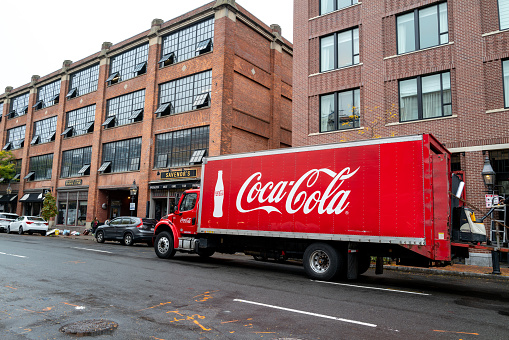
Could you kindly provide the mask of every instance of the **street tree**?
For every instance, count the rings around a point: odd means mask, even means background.
[[[55,198],[51,193],[49,190],[45,195],[41,212],[42,217],[47,221],[51,220],[50,219],[50,218],[55,217],[58,213],[58,211]]]
[[[4,178],[4,180],[9,180],[13,178],[15,174],[15,159],[10,150],[0,150],[0,178]]]

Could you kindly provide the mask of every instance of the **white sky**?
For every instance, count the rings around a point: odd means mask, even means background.
[[[129,38],[150,28],[152,19],[157,18],[167,21],[199,7],[212,0],[88,0],[80,2],[65,0],[23,0],[21,1],[3,1],[1,6],[0,33],[0,94],[4,93],[6,86],[18,87],[29,83],[32,75],[38,75],[42,77],[60,69],[64,60],[78,61],[99,51],[103,42],[108,41],[114,44]],[[293,42],[293,0],[237,0],[238,3],[267,25],[278,24],[282,27],[283,37]]]

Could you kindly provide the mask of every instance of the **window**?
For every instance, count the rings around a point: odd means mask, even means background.
[[[417,50],[448,43],[449,42],[448,27],[448,22],[447,3],[445,2],[440,4],[424,8],[414,10],[414,11],[397,17],[397,42],[398,54],[404,53]]]
[[[19,181],[20,175],[21,175],[21,171],[22,159],[16,159],[15,162],[14,171],[15,169],[15,174],[11,181]]]
[[[0,121],[1,123],[2,114],[3,116],[3,111],[4,103],[2,103],[4,102],[0,103]]]
[[[74,73],[70,75],[69,90],[67,96],[68,99],[83,95],[97,90],[99,75],[99,64],[98,64]]]
[[[503,80],[504,98],[504,106],[505,108],[509,107],[509,60],[506,60],[502,62],[503,70]]]
[[[60,92],[60,86],[61,82],[59,80],[54,82],[38,88],[37,97],[37,102],[34,106],[35,110],[42,109],[53,105],[58,104],[58,100]]]
[[[189,193],[191,194],[186,194],[182,201],[181,205],[180,206],[180,212],[189,211],[193,210],[196,204],[197,198],[197,194],[195,193]]]
[[[509,27],[509,0],[498,0],[498,7],[500,24],[500,28],[501,30],[508,29]]]
[[[106,81],[111,85],[121,81],[127,80],[142,74],[146,72],[146,63],[148,59],[148,53],[149,47],[148,43],[120,54],[111,58],[110,75]]]
[[[4,150],[9,150],[18,149],[24,146],[26,127],[25,125],[21,126],[20,126],[7,130],[6,145],[4,146]],[[8,149],[5,147],[9,145]]]
[[[359,32],[358,28],[353,29],[341,32],[325,37],[320,38],[320,71],[323,72],[352,65],[359,63]]]
[[[26,94],[15,97],[12,99],[10,107],[10,111],[8,115],[8,118],[12,118],[24,115],[28,113],[29,93],[26,93]]]
[[[102,165],[98,171],[103,172],[115,172],[136,171],[140,169],[141,145],[142,141],[141,136],[137,138],[110,143],[108,143],[103,145],[103,154]],[[106,163],[111,163],[103,170],[102,170]]]
[[[324,132],[349,129],[360,127],[360,89],[353,89],[355,90],[344,91],[320,96],[320,132]]]
[[[209,127],[207,126],[177,131],[156,135],[155,141],[155,168],[165,168],[190,165],[191,157],[196,150],[208,150],[209,144]]]
[[[333,11],[341,9],[358,3],[358,0],[320,0],[320,15],[323,15]]]
[[[459,153],[455,153],[451,154],[451,171],[461,171],[461,154]]]
[[[214,17],[175,32],[163,37],[162,48],[162,59],[159,60],[160,68],[176,62],[181,62],[207,52],[212,51],[213,47],[214,29]]]
[[[67,137],[75,136],[85,134],[93,131],[93,123],[95,119],[95,114],[96,104],[92,105],[75,110],[67,112],[66,117],[66,127],[64,131],[63,135]]]
[[[55,116],[50,118],[34,122],[34,126],[33,139],[31,144],[44,143],[56,140],[55,139],[57,120],[58,116]],[[34,139],[38,138],[34,143]]]
[[[30,156],[29,171],[34,173],[32,176],[33,180],[44,180],[51,179],[52,169],[53,158],[53,154],[47,154],[39,156],[31,157]]]
[[[399,95],[400,121],[409,121],[448,116],[452,115],[452,100],[451,95],[450,72],[443,73],[426,76],[420,76],[415,78],[399,81]]]
[[[113,117],[114,119],[113,126],[119,126],[129,124],[139,119],[140,112],[137,113],[136,118],[131,118],[135,112],[143,109],[145,100],[145,90],[135,92],[131,93],[111,99],[107,101],[107,120]],[[110,127],[111,121],[107,125],[107,127]]]
[[[61,178],[76,177],[83,176],[88,169],[89,172],[89,165],[91,164],[91,160],[92,146],[82,148],[65,151],[62,154]],[[80,172],[87,164],[88,166],[84,171]]]
[[[204,72],[200,73],[159,85],[159,107],[155,112],[158,116],[189,111],[203,106],[203,102],[209,105],[209,101],[206,97],[201,105],[193,105],[200,95],[205,94],[209,94],[210,99],[211,83],[212,74],[210,70]],[[163,106],[169,103],[172,105]]]
[[[88,191],[81,191],[79,192],[58,192],[58,207],[57,224],[64,225],[71,225],[84,226],[86,223]]]

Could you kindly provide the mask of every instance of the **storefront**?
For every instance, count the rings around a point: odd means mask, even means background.
[[[16,213],[16,209],[18,196],[17,193],[13,193],[9,194],[0,194],[0,212],[3,212]]]
[[[25,191],[23,196],[19,200],[22,204],[22,214],[28,216],[39,216],[41,212],[42,208],[43,201],[44,195],[47,189],[42,190],[29,192]]]
[[[81,186],[83,180],[79,179],[74,180],[69,180],[65,181],[65,187],[59,188],[57,190],[57,202],[58,214],[56,220],[57,225],[68,226],[86,226],[86,219],[88,203],[88,186]]]
[[[162,180],[149,183],[150,195],[149,217],[159,220],[166,215],[174,212],[181,196],[185,190],[199,187],[200,179],[198,178],[196,169],[191,170],[173,171],[164,172],[160,173]]]

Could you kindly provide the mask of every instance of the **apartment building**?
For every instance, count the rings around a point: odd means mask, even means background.
[[[479,207],[485,206],[485,188],[481,175],[485,156],[489,158],[496,173],[498,193],[509,196],[509,131],[506,127],[509,119],[509,0],[413,0],[397,1],[375,0],[294,0],[294,46],[295,50],[292,140],[294,146],[426,133],[433,133],[452,153],[452,169],[463,173],[466,180],[466,196],[468,201]],[[507,229],[504,236],[507,243]]]
[[[44,193],[49,190],[56,196],[59,212],[55,225],[69,229],[82,228],[95,217],[102,221],[118,216],[133,215],[144,217],[160,218],[173,210],[183,190],[200,184],[202,157],[291,146],[292,78],[292,44],[281,36],[281,28],[277,25],[267,26],[233,0],[216,0],[169,21],[154,19],[149,30],[116,44],[103,43],[100,51],[79,61],[64,61],[61,69],[43,77],[33,76],[29,84],[15,88],[8,86],[0,97],[0,134],[4,150],[10,150],[16,159],[16,173],[13,179],[2,179],[0,185],[0,209],[21,214],[39,215]]]

